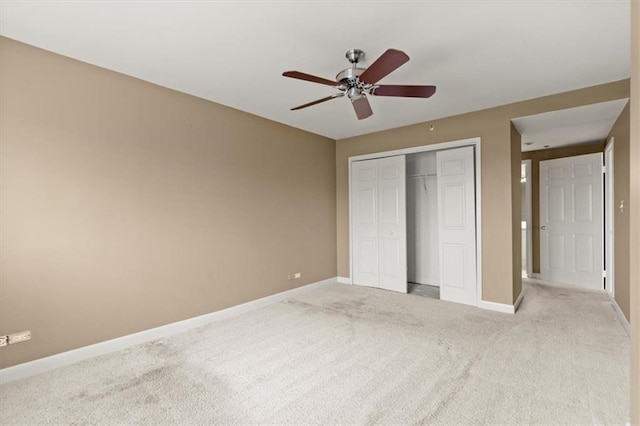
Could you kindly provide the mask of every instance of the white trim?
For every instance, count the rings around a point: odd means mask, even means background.
[[[337,282],[343,284],[352,284],[352,281],[350,277],[337,277]]]
[[[541,280],[541,276],[540,273],[531,273],[528,278],[533,279]]]
[[[353,234],[352,232],[353,228],[352,211],[353,213],[352,202],[352,193],[351,195],[352,187],[352,161],[350,157],[348,160],[348,202],[349,234],[348,243],[349,241],[349,278],[350,284],[354,284],[352,278],[354,276],[353,269],[353,246],[352,242]]]
[[[352,207],[351,186],[352,163],[355,161],[367,160],[392,156],[412,154],[420,152],[431,151],[469,146],[474,146],[475,150],[475,177],[476,187],[475,191],[476,211],[476,239],[477,305],[478,307],[482,302],[482,225],[481,208],[482,204],[481,195],[481,137],[475,137],[456,141],[445,142],[401,149],[354,156],[348,158],[348,181],[349,237],[349,267],[350,277],[353,277],[353,263],[352,224]]]
[[[478,304],[478,307],[483,309],[495,311],[505,313],[511,314],[515,314],[524,297],[524,291],[521,291],[514,304],[512,305],[493,302],[481,300]]]
[[[604,195],[604,208],[605,216],[603,221],[604,239],[603,237],[604,248],[603,252],[606,274],[607,292],[613,297],[615,297],[615,193],[615,177],[614,173],[615,169],[614,153],[615,151],[614,142],[614,138],[612,135],[604,150],[605,174],[604,186],[603,191]],[[609,233],[610,228],[613,232]]]
[[[514,305],[504,304],[500,303],[481,300],[479,301],[477,306],[482,309],[494,311],[504,313],[510,314],[514,314],[516,309]]]
[[[479,144],[480,140],[480,136],[472,138],[448,142],[445,142],[420,146],[380,152],[373,153],[354,156],[348,158],[349,163],[357,161],[381,158],[393,156],[404,155],[428,151],[454,148]]]
[[[605,247],[605,239],[606,241],[605,232],[606,227],[605,220],[605,213],[606,209],[605,202],[605,183],[604,179],[605,175],[604,165],[605,157],[604,152],[600,154],[600,164],[602,171],[601,177],[602,181],[602,185],[600,195],[600,205],[602,210],[601,225],[601,276],[600,287],[604,292],[605,286],[605,260],[606,256]]]
[[[482,207],[481,190],[482,186],[481,179],[482,172],[481,167],[481,138],[478,137],[473,144],[475,147],[475,177],[476,189],[475,193],[476,213],[476,252],[477,286],[477,303],[482,302],[483,292],[482,269]]]
[[[514,308],[514,313],[517,312],[518,309],[523,299],[524,295],[524,291],[522,289],[521,291],[513,306]]]
[[[163,338],[201,326],[208,323],[234,317],[262,307],[277,303],[291,297],[304,292],[338,283],[335,277],[289,290],[214,312],[128,335],[87,346],[6,368],[0,370],[0,384],[6,383],[48,371],[60,367],[66,366],[80,361],[124,349],[150,341]]]
[[[528,159],[520,162],[525,165],[525,173],[526,177],[525,188],[525,217],[527,225],[526,232],[526,262],[527,260],[526,270],[527,276],[531,276],[533,272],[532,261],[533,257],[532,238],[532,161]]]
[[[611,298],[612,307],[616,314],[620,323],[627,334],[629,337],[630,335],[630,324],[615,299]]]

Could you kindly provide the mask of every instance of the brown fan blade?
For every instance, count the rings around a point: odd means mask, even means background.
[[[361,120],[371,116],[373,112],[367,99],[364,95],[357,99],[352,100],[352,104],[358,119]]]
[[[389,96],[406,97],[429,98],[436,92],[436,86],[427,86],[405,85],[381,85],[372,90],[372,94],[378,96]]]
[[[330,100],[336,98],[344,96],[344,93],[337,93],[330,96],[305,104],[292,108],[291,111],[302,109],[311,106]]]
[[[282,74],[283,76],[298,79],[336,87],[340,86],[340,82],[333,81],[319,77],[297,71],[287,71]]]
[[[369,84],[374,84],[398,68],[409,60],[409,58],[404,52],[394,49],[389,49],[384,53],[365,70],[359,77],[360,81]]]

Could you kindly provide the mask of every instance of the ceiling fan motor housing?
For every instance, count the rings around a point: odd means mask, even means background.
[[[361,75],[366,69],[354,67],[352,68],[346,68],[336,75],[336,81],[337,81],[345,85],[347,85],[351,82],[355,83],[357,81],[357,77]]]
[[[352,101],[360,98],[363,94],[363,90],[365,90],[367,85],[361,82],[358,78],[365,70],[364,68],[353,67],[345,69],[336,75],[336,80],[342,85],[346,87],[345,93]]]

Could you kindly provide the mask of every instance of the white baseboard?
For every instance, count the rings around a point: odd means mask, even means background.
[[[334,277],[275,294],[218,311],[136,333],[72,350],[43,358],[6,368],[0,370],[0,384],[6,383],[68,365],[87,359],[106,354],[196,328],[211,322],[231,318],[256,309],[279,302],[303,292],[337,283],[336,277]]]
[[[611,298],[612,306],[614,310],[615,311],[619,321],[626,332],[630,337],[630,324],[619,306],[614,298]]]
[[[337,282],[343,284],[352,284],[351,278],[347,277],[337,277]]]
[[[529,278],[534,279],[541,279],[541,277],[539,273],[531,273],[533,274],[529,274]]]
[[[524,291],[522,289],[521,291],[513,306],[514,310],[514,314],[516,312],[523,299],[524,295]]]
[[[511,314],[514,314],[516,309],[516,305],[505,304],[494,302],[482,300],[479,301],[477,306],[482,309]]]

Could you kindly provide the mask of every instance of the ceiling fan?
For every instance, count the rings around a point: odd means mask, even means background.
[[[291,110],[298,110],[340,97],[346,96],[350,99],[359,120],[365,119],[373,114],[367,95],[405,97],[430,98],[436,91],[436,86],[404,85],[379,85],[377,82],[407,62],[410,58],[404,52],[394,49],[389,49],[385,52],[367,68],[359,68],[357,63],[365,57],[364,51],[357,49],[352,49],[347,51],[345,55],[352,66],[343,70],[336,75],[336,81],[334,81],[297,71],[284,71],[283,76],[327,85],[335,88],[341,92],[292,108]]]

